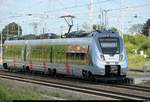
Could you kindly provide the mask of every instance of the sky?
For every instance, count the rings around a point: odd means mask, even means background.
[[[60,18],[60,16],[68,15],[72,15],[76,17],[73,19],[74,25],[72,31],[79,29],[83,29],[83,25],[85,24],[89,25],[96,24],[101,24],[102,20],[100,19],[101,11],[106,10],[107,10],[107,26],[108,28],[113,27],[115,27],[125,32],[134,24],[141,24],[145,23],[148,18],[150,18],[150,0],[0,0],[0,31],[8,24],[12,22],[15,22],[21,26],[23,30],[23,35],[27,34],[31,34],[35,33],[34,24],[37,24],[37,30],[36,28],[37,35],[43,32],[43,28],[45,32],[49,33],[48,32],[60,34],[63,32],[67,32],[68,28],[67,24],[64,19]],[[28,14],[33,14],[31,15]]]

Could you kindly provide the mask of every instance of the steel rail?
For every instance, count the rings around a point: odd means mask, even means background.
[[[53,87],[61,88],[64,89],[76,91],[80,92],[94,95],[107,97],[115,99],[126,100],[142,100],[149,99],[150,101],[150,98],[141,96],[141,97],[139,96],[126,94],[117,92],[107,91],[103,89],[96,89],[98,90],[91,88],[84,87],[82,86],[78,86],[65,84],[53,82],[46,81],[37,79],[27,78],[22,77],[18,76],[11,75],[7,75],[0,73],[0,77],[3,78],[15,80],[26,82],[31,83],[42,85]]]
[[[116,87],[123,88],[130,89],[138,91],[150,92],[150,87],[141,86],[137,85],[129,85],[123,84],[117,85],[111,84],[112,87]]]

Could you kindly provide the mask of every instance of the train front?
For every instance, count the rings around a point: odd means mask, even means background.
[[[119,35],[120,34],[110,31],[105,31],[101,32],[97,32],[94,34],[93,35],[93,42],[94,42],[92,46],[93,50],[92,48],[93,62],[93,64],[96,68],[95,72],[94,70],[95,75],[101,76],[101,77],[113,80],[124,79],[126,77],[128,69],[128,63],[127,59],[126,52],[124,45],[124,43],[122,39]]]

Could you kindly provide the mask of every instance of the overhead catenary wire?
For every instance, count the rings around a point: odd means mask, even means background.
[[[90,5],[90,3],[87,4],[75,5],[74,6],[66,7],[60,9],[52,10],[45,11],[45,13],[49,13],[61,11],[68,9],[75,9],[73,8],[77,9],[75,8],[85,7]],[[111,0],[102,0],[104,1],[100,1],[91,3],[91,5],[96,5],[100,3],[105,3],[109,1],[113,1]]]
[[[57,20],[59,18],[55,16],[57,15],[52,15],[49,13],[55,13],[53,12],[58,13],[60,12],[58,11],[68,10],[75,9],[83,7],[88,7],[90,3],[86,3],[88,4],[81,4],[68,7],[64,7],[63,5],[63,8],[59,9],[44,11],[43,15],[41,12],[41,14],[39,13],[40,14],[35,14],[37,18],[37,15],[41,15],[41,16],[46,14],[47,15],[51,15],[51,17],[46,20],[51,19],[52,20],[53,19]],[[146,3],[144,4],[135,5],[131,6],[128,6],[120,8],[105,9],[108,11],[109,12],[110,12],[122,10],[134,8],[136,9],[139,8],[150,6],[150,3]],[[86,14],[90,13],[87,11],[88,12],[83,12],[75,11],[74,13],[75,17],[77,14],[78,18],[77,16],[78,19],[82,17],[80,16],[86,16]],[[110,1],[114,1],[112,0],[105,0],[101,1],[93,2],[92,5],[98,5],[96,4],[106,3]],[[15,17],[20,17],[18,18],[23,17],[27,14],[22,14],[18,15],[15,15]],[[94,16],[96,13],[98,18],[99,11],[97,11],[99,10],[95,11],[92,12]],[[57,21],[60,22],[60,20]],[[112,19],[112,14],[111,17]],[[115,18],[114,16],[113,18]],[[33,15],[34,17],[34,14]],[[55,17],[52,17],[53,16]]]

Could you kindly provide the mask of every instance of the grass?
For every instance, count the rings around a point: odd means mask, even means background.
[[[142,69],[144,65],[149,64],[150,64],[150,58],[144,58],[143,56],[131,54],[128,54],[128,61],[129,69]],[[150,69],[149,68],[149,70],[150,70]]]
[[[38,93],[36,93],[31,90],[27,88],[23,88],[19,89],[18,87],[18,89],[14,89],[14,88],[8,86],[1,83],[0,86],[0,99],[3,100],[35,100],[40,99],[40,94]]]
[[[39,87],[35,86],[34,87],[30,87],[27,85],[28,86],[24,85],[21,86],[17,83],[15,83],[17,85],[13,85],[14,83],[6,83],[7,81],[0,80],[0,100],[48,100],[53,98],[51,97],[56,97],[56,99],[59,98],[57,99],[61,98],[59,99],[75,100],[76,98],[74,96],[70,95],[64,95],[63,93],[59,92],[57,92],[49,90],[50,91],[42,89],[38,90]]]
[[[124,40],[127,54],[128,58],[128,61],[129,69],[142,69],[144,65],[149,64],[150,64],[150,58],[146,58],[146,59],[142,56],[140,55],[140,51],[143,50],[144,52],[144,54],[146,54],[150,56],[149,53],[148,49],[149,47],[150,42],[149,42],[148,38],[140,34],[138,34],[134,36],[128,35],[124,35]],[[136,49],[138,54],[136,55],[135,56],[135,51]]]

